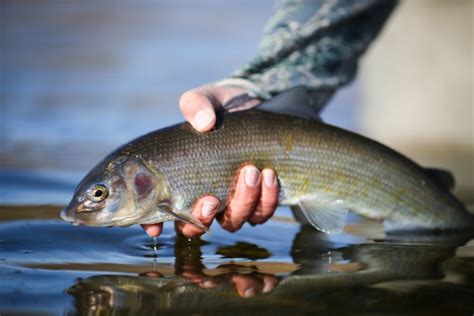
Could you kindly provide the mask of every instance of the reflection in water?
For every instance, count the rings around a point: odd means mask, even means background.
[[[267,249],[259,247],[254,244],[243,242],[237,242],[234,246],[222,247],[215,253],[221,255],[225,258],[246,258],[251,260],[264,259],[268,258],[271,254]]]
[[[376,242],[331,249],[331,245],[323,239],[321,234],[303,227],[294,239],[291,251],[294,260],[300,267],[290,275],[284,278],[268,273],[262,273],[258,267],[234,263],[219,266],[214,269],[207,269],[202,261],[201,247],[206,243],[202,241],[189,241],[183,238],[177,238],[175,246],[175,275],[165,277],[154,270],[137,276],[119,275],[97,275],[79,281],[67,292],[74,297],[76,309],[81,313],[94,312],[112,312],[116,314],[131,314],[169,313],[216,314],[224,313],[241,314],[294,314],[334,313],[351,315],[358,313],[390,313],[443,315],[448,314],[470,314],[474,309],[474,257],[455,257],[457,247],[463,244],[468,240],[445,243]],[[237,257],[241,248],[243,257],[248,256],[250,248],[264,254],[266,250],[254,245],[238,244],[231,248],[216,250]]]
[[[470,237],[461,235],[441,236],[392,236],[377,242],[347,234],[328,236],[290,222],[273,219],[261,227],[253,228],[247,225],[237,234],[230,234],[216,227],[201,240],[190,241],[176,236],[173,227],[166,225],[155,250],[153,241],[147,237],[139,227],[106,229],[89,227],[76,227],[54,220],[24,220],[38,213],[49,214],[48,209],[5,208],[10,216],[0,220],[0,314],[83,314],[96,311],[113,314],[223,314],[284,314],[288,315],[309,314],[400,314],[419,315],[470,314],[474,307],[474,243],[463,246]],[[370,235],[371,229],[367,223],[355,223],[357,230]]]

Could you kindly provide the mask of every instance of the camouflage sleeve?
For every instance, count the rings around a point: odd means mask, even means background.
[[[336,89],[350,82],[355,76],[358,60],[371,42],[377,35],[396,4],[395,0],[285,0],[276,10],[266,26],[263,39],[255,57],[246,65],[227,78],[216,83],[221,86],[237,86],[246,88],[251,96],[267,99],[284,90],[300,85],[308,87],[321,105],[327,102]]]

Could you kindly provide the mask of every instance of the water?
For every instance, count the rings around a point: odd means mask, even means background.
[[[281,208],[273,219],[260,227],[247,226],[232,235],[215,225],[199,240],[190,241],[176,235],[172,223],[167,224],[162,235],[155,242],[137,226],[114,228],[75,227],[59,220],[59,210],[69,199],[75,186],[88,169],[113,148],[143,133],[181,120],[177,105],[179,94],[187,89],[222,77],[248,60],[252,55],[264,24],[271,11],[272,1],[242,2],[205,1],[107,2],[64,2],[47,0],[40,3],[32,1],[2,1],[2,80],[0,100],[0,315],[131,314],[258,315],[358,315],[472,315],[474,311],[474,242],[465,236],[428,240],[412,237],[410,242],[386,239],[380,224],[352,217],[343,235],[329,236],[301,226],[293,220],[288,209]],[[357,128],[357,83],[333,100],[324,115],[326,121],[351,129]]]
[[[329,236],[293,222],[286,209],[280,209],[277,217],[260,227],[246,226],[234,235],[224,231],[216,225],[200,240],[191,240],[175,235],[173,225],[166,225],[163,233],[156,241],[146,236],[140,227],[110,228],[75,227],[57,219],[58,206],[10,206],[1,208],[0,229],[0,311],[2,315],[17,314],[82,314],[100,312],[117,315],[144,314],[178,314],[209,315],[225,313],[247,315],[251,314],[314,315],[340,314],[469,315],[474,311],[474,243],[463,237],[457,240],[444,238],[435,242],[411,239],[411,243],[394,240],[385,240],[379,224],[353,219],[343,235]]]

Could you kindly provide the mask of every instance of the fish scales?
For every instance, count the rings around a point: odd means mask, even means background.
[[[148,134],[121,148],[115,155],[130,155],[145,160],[166,176],[172,194],[174,207],[188,211],[197,198],[210,193],[225,202],[231,191],[238,169],[245,164],[254,164],[259,168],[272,168],[277,174],[281,189],[279,204],[293,204],[305,195],[327,195],[342,200],[351,211],[372,218],[382,218],[400,220],[414,226],[458,227],[466,225],[471,219],[464,207],[454,196],[428,176],[421,167],[389,148],[361,136],[318,121],[308,120],[260,111],[248,111],[224,115],[217,128],[211,132],[202,134],[195,131],[186,123]]]

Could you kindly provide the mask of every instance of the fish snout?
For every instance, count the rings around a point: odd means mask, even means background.
[[[84,225],[84,222],[80,220],[76,217],[74,216],[70,216],[67,208],[63,208],[60,212],[60,216],[62,220],[72,223],[75,227],[76,226]]]
[[[60,215],[61,219],[67,222],[73,222],[74,219],[68,215],[67,209],[65,208],[64,208],[60,211]]]
[[[61,219],[65,220],[64,221],[72,223],[75,227],[76,226],[83,224],[76,218],[69,215],[69,213],[66,208],[65,208],[61,210],[60,215]]]

